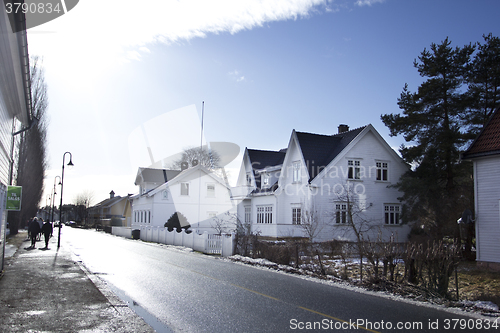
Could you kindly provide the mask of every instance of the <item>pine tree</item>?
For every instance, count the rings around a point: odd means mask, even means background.
[[[469,100],[464,88],[474,46],[470,45],[454,48],[450,46],[451,42],[447,38],[440,44],[431,44],[430,50],[425,49],[413,64],[421,76],[427,78],[418,88],[418,92],[410,92],[406,84],[397,103],[403,114],[386,114],[381,116],[383,122],[390,130],[391,136],[403,135],[409,146],[402,145],[400,151],[404,160],[412,166],[412,170],[403,176],[396,186],[404,193],[404,217],[409,220],[416,221],[432,230],[437,237],[454,234],[456,229],[456,220],[463,210],[462,206],[468,204],[467,199],[470,195],[470,163],[459,163],[460,153],[470,139],[470,134],[463,130],[467,116]]]
[[[478,133],[491,116],[496,108],[500,106],[500,38],[493,37],[491,33],[483,36],[485,44],[477,43],[477,52],[474,57],[468,74],[467,79],[469,85],[468,89],[471,105],[471,110],[468,116],[467,120],[474,136]]]

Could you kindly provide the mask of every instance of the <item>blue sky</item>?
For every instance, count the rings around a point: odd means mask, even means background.
[[[49,167],[46,184],[51,189],[56,175],[60,175],[63,152],[71,151],[75,168],[65,171],[64,203],[71,203],[76,195],[86,190],[94,191],[94,203],[105,199],[112,189],[119,195],[136,192],[134,180],[139,161],[130,155],[129,136],[138,126],[154,118],[183,107],[194,106],[200,115],[202,102],[205,101],[204,136],[207,141],[225,141],[249,148],[274,150],[286,147],[292,130],[334,135],[339,124],[348,124],[352,129],[372,123],[391,146],[398,147],[403,142],[401,137],[392,138],[380,119],[380,114],[400,112],[396,102],[406,82],[414,92],[422,81],[412,63],[424,49],[449,37],[455,47],[482,40],[482,34],[500,35],[498,20],[500,2],[495,0],[385,0],[343,1],[315,0],[238,1],[152,0],[139,7],[136,1],[104,1],[82,0],[75,8],[58,19],[28,30],[29,53],[43,56],[49,93]],[[167,133],[157,133],[155,138],[166,145],[176,140]],[[235,176],[239,165],[238,160],[227,168]]]

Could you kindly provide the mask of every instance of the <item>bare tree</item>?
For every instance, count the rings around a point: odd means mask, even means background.
[[[321,233],[324,227],[324,223],[321,220],[320,214],[317,210],[314,204],[309,209],[301,210],[301,214],[299,224],[311,243],[312,243],[317,236]]]
[[[30,218],[36,215],[43,192],[44,175],[47,168],[46,151],[46,138],[48,122],[46,112],[48,106],[47,87],[45,82],[44,71],[42,65],[42,59],[36,56],[30,58],[30,75],[32,103],[31,108],[33,122],[29,130],[24,131],[20,134],[17,159],[17,175],[15,179],[16,186],[23,186],[21,212],[9,212],[9,223],[11,234],[17,234],[20,223],[26,222]]]
[[[82,222],[83,220],[83,224],[87,224],[88,210],[94,199],[94,192],[89,190],[85,190],[77,195],[74,199],[74,203],[76,207],[78,217],[79,217]]]
[[[172,163],[171,167],[175,169],[181,169],[182,163],[187,162],[189,167],[195,166],[196,163],[200,164],[210,170],[214,170],[220,167],[219,165],[221,160],[219,154],[215,151],[204,148],[196,147],[188,148],[183,151],[181,158],[177,160]]]
[[[222,235],[224,233],[232,233],[236,231],[237,225],[237,215],[228,211],[222,215],[219,215],[212,218],[211,225],[217,232],[218,235]]]

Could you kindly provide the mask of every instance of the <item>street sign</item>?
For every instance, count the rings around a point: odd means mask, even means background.
[[[19,211],[21,210],[21,206],[22,188],[21,186],[8,186],[7,191],[6,210]]]

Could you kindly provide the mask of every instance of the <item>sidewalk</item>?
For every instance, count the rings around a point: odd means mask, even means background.
[[[13,256],[5,260],[4,275],[0,280],[0,332],[127,332],[134,333],[139,332],[150,333],[155,332],[151,327],[122,301],[98,278],[87,273],[86,269],[78,263],[72,260],[71,253],[62,245],[57,251],[57,229],[55,229],[47,250],[42,249],[45,245],[42,236],[42,241],[38,242],[35,249],[28,249],[30,243],[27,239],[27,233],[23,231],[8,240],[9,243],[19,247]]]

